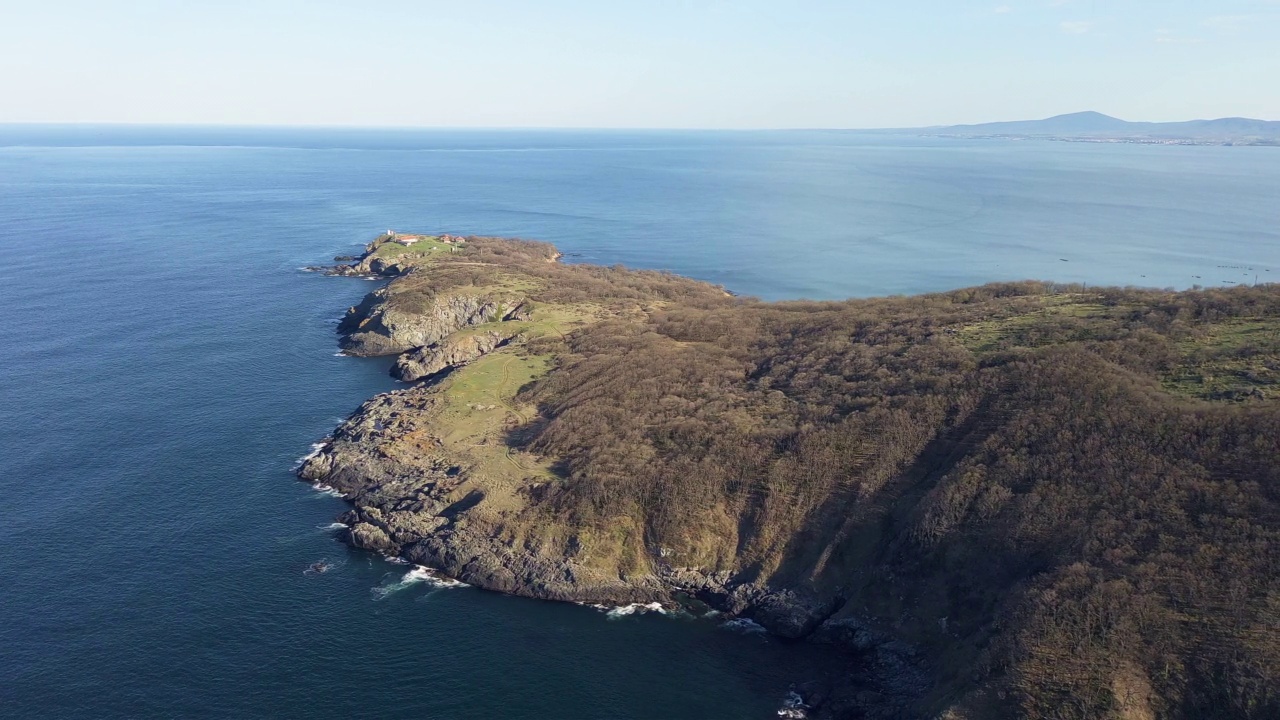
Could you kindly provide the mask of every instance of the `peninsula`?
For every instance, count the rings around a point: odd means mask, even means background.
[[[331,273],[391,279],[349,310],[339,326],[343,351],[354,356],[396,356],[392,372],[410,385],[366,401],[299,469],[300,478],[333,488],[349,500],[343,539],[357,547],[402,558],[482,588],[544,599],[609,604],[705,605],[758,623],[777,635],[839,645],[864,669],[806,694],[819,717],[1069,718],[1264,718],[1280,713],[1280,285],[1176,292],[1020,282],[917,296],[831,302],[763,302],[669,273],[562,263],[554,246],[531,241],[388,233]]]

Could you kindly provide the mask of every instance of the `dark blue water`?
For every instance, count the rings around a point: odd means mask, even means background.
[[[671,269],[767,298],[856,296],[933,290],[1023,277],[1183,288],[1280,277],[1280,152],[1266,148],[1194,148],[940,141],[827,133],[491,133],[20,128],[0,128],[0,296],[5,312],[0,372],[0,715],[16,717],[431,717],[436,718],[769,717],[793,681],[812,673],[815,651],[729,630],[712,621],[641,616],[610,620],[596,610],[402,582],[405,569],[340,547],[325,528],[344,505],[291,479],[292,463],[366,397],[392,386],[383,361],[335,357],[334,319],[373,285],[301,273],[296,268],[348,252],[385,228],[513,235],[550,240],[582,260]],[[301,572],[320,557],[335,561],[336,570],[315,577]]]

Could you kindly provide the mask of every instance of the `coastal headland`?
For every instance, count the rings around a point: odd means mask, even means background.
[[[1280,640],[1280,285],[1177,292],[1020,281],[919,296],[833,302],[763,302],[670,273],[564,263],[553,246],[529,240],[386,233],[330,273],[388,278],[339,323],[340,347],[351,356],[395,356],[392,373],[410,385],[366,401],[300,466],[299,477],[340,492],[353,506],[339,518],[350,545],[403,559],[481,588],[536,598],[598,604],[704,605],[757,623],[778,636],[836,644],[860,663],[860,673],[809,691],[810,712],[824,717],[1255,718],[1280,716]]]

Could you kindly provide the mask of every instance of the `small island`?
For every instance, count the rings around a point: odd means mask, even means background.
[[[387,232],[331,274],[388,278],[341,320],[341,348],[352,356],[395,356],[392,373],[410,385],[366,401],[299,469],[300,478],[341,492],[353,507],[340,517],[345,541],[487,589],[536,598],[597,604],[693,605],[752,620],[778,636],[837,645],[860,663],[858,671],[805,691],[816,717],[1206,718],[1229,706],[1233,717],[1273,717],[1280,712],[1280,600],[1280,285],[1178,292],[1031,282],[1003,283],[927,295],[832,302],[764,302],[670,273],[564,263],[553,246],[533,241]]]

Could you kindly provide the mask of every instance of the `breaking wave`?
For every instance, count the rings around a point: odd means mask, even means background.
[[[808,713],[809,707],[800,695],[794,691],[790,691],[784,699],[782,707],[777,710],[778,717],[788,720],[804,720],[810,717]]]
[[[589,604],[579,603],[605,613],[608,619],[618,619],[637,614],[656,613],[666,615],[670,613],[661,603],[653,602],[651,603],[635,603],[619,606],[611,606],[599,604]]]
[[[446,589],[468,587],[466,583],[439,575],[432,570],[422,566],[414,566],[397,581],[389,584],[380,585],[370,590],[376,599],[380,600],[390,595],[420,583],[424,583],[435,589]]]
[[[751,619],[745,618],[736,618],[728,620],[721,624],[721,627],[727,629],[745,633],[762,633],[767,632],[765,628]]]
[[[311,451],[297,460],[293,467],[295,470],[300,467],[306,462],[320,453],[324,448],[326,444],[325,442],[319,442],[310,444]]]
[[[346,498],[345,494],[328,485],[321,483],[315,483],[310,487],[322,494],[337,498]]]

